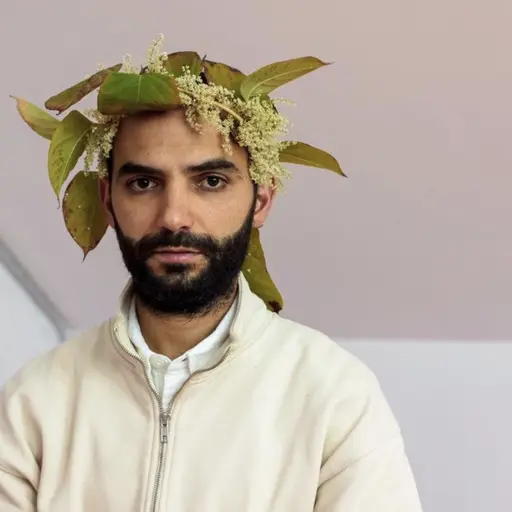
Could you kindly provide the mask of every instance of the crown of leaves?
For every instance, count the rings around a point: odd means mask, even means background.
[[[63,216],[68,232],[83,251],[84,257],[97,246],[107,231],[108,223],[100,202],[98,180],[105,176],[107,160],[111,152],[119,124],[123,117],[143,112],[161,112],[183,107],[188,122],[199,132],[206,123],[215,126],[224,137],[223,147],[229,154],[231,139],[248,150],[250,157],[250,176],[257,183],[280,188],[288,174],[282,163],[289,163],[327,169],[344,176],[336,159],[327,152],[303,142],[280,140],[287,132],[287,121],[278,111],[277,104],[285,100],[272,99],[269,94],[279,87],[328,64],[310,56],[277,62],[263,67],[247,75],[228,65],[202,58],[195,51],[183,51],[167,54],[160,51],[164,38],[160,35],[149,48],[147,66],[135,68],[128,54],[121,63],[100,70],[73,86],[49,98],[45,103],[46,109],[61,115],[97,89],[97,108],[80,111],[73,109],[61,120],[26,100],[14,96],[19,114],[36,133],[49,140],[48,167],[49,180],[59,203],[62,189],[83,156],[83,168],[73,176],[66,187],[62,203]],[[242,269],[252,290],[264,300],[269,309],[279,313],[283,306],[283,299],[268,272],[258,230],[253,228],[248,253]]]

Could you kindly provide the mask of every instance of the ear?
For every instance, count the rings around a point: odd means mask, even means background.
[[[111,190],[111,184],[107,178],[101,178],[99,181],[99,190],[101,203],[103,207],[106,217],[110,227],[114,227],[115,225],[112,209]]]
[[[261,185],[257,187],[256,198],[256,202],[254,215],[253,222],[253,227],[257,228],[261,228],[266,220],[269,214],[275,198],[276,192],[275,188],[270,186],[261,186]]]

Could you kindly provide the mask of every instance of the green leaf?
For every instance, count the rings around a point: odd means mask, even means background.
[[[314,167],[330,170],[340,175],[345,176],[337,160],[330,154],[323,150],[301,142],[296,142],[280,151],[280,163],[289,163]]]
[[[84,254],[84,259],[90,251],[94,249],[99,243],[105,234],[108,227],[107,219],[103,208],[101,202],[99,191],[98,176],[98,172],[87,172],[79,171],[71,181],[66,190],[63,202],[63,214],[66,227],[71,236],[81,248]]]
[[[164,63],[164,66],[169,73],[176,77],[182,76],[184,74],[183,67],[188,66],[192,75],[199,75],[202,70],[202,65],[203,65],[201,57],[195,52],[189,51],[181,51],[168,54],[167,59]]]
[[[322,61],[314,57],[303,57],[299,58],[273,63],[259,69],[247,76],[241,86],[241,93],[243,98],[247,101],[251,97],[269,93],[279,87],[298,78],[319,68],[330,64]]]
[[[41,136],[51,141],[52,136],[60,121],[33,104],[25,100],[12,96],[11,97],[17,101],[17,110],[25,122],[37,133]]]
[[[98,110],[105,115],[120,115],[133,114],[143,111],[162,111],[171,109],[180,105],[179,91],[175,82],[171,77],[157,74],[142,74],[111,73],[99,90],[98,99]]]
[[[54,110],[61,113],[80,101],[82,99],[101,85],[106,79],[110,73],[119,71],[123,64],[118,64],[104,70],[100,70],[89,78],[82,81],[54,96],[48,99],[45,103],[45,107],[50,110]]]
[[[251,236],[248,253],[245,259],[242,269],[244,275],[247,280],[252,291],[262,299],[266,304],[268,309],[277,313],[283,308],[283,300],[281,295],[269,274],[267,267],[258,229],[253,228],[251,232]]]
[[[240,97],[240,87],[246,76],[246,75],[239,70],[222,63],[205,60],[204,63],[205,71],[205,75],[209,83],[213,83],[224,87],[235,92]]]
[[[62,186],[68,177],[71,171],[76,165],[86,146],[88,136],[92,127],[92,122],[79,112],[74,109],[63,119],[56,129],[53,135],[49,150],[48,159],[48,169],[50,181],[58,200]]]

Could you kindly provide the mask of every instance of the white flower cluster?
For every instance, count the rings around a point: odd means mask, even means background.
[[[232,141],[247,149],[250,157],[249,171],[252,179],[258,184],[271,186],[280,189],[284,180],[290,175],[280,162],[279,153],[286,145],[278,139],[287,133],[289,124],[286,118],[277,112],[275,105],[278,101],[288,103],[284,100],[271,100],[267,98],[254,97],[246,101],[235,95],[235,92],[215,83],[204,83],[200,76],[191,73],[190,69],[185,66],[179,76],[171,75],[165,65],[168,55],[161,51],[164,39],[162,34],[153,43],[148,51],[148,61],[144,73],[172,76],[177,86],[187,121],[196,130],[200,132],[205,125],[214,126],[223,137],[223,148],[229,155]],[[104,116],[96,110],[87,111],[94,123],[87,145],[85,160],[85,171],[90,170],[95,164],[103,177],[106,172],[106,161],[110,154],[120,121],[123,116]],[[133,65],[131,56],[127,55],[123,60],[122,72],[138,74],[142,72]]]

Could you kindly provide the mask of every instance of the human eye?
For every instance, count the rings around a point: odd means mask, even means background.
[[[147,191],[153,189],[157,185],[155,181],[148,177],[136,177],[127,183],[128,187],[133,191],[139,193]]]
[[[214,191],[223,189],[227,184],[226,180],[220,176],[216,175],[209,175],[202,178],[199,182],[199,187],[204,190]]]

